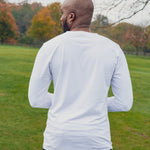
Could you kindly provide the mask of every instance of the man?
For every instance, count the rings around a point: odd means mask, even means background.
[[[29,100],[32,107],[45,108],[49,109],[48,114],[47,125],[44,134],[44,139],[43,148],[46,150],[108,150],[112,149],[108,112],[129,111],[131,108],[133,101],[132,87],[127,63],[123,52],[117,44],[106,38],[95,33],[90,33],[90,25],[93,12],[93,4],[91,0],[66,0],[62,6],[62,15],[61,20],[64,32],[66,32],[46,42],[39,51],[36,58],[30,81],[29,90]],[[48,92],[48,89],[52,79],[53,80],[54,86],[54,94]],[[110,85],[111,85],[114,96],[108,98],[107,96]]]

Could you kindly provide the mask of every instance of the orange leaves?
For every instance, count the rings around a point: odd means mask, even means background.
[[[55,27],[55,23],[52,19],[50,15],[50,13],[48,9],[49,8],[45,8],[41,10],[38,14],[34,16],[32,20],[32,24],[29,30],[30,35],[38,39],[40,39],[44,41],[49,39],[53,37],[54,37],[54,31],[53,31]]]
[[[54,13],[52,9],[51,8],[51,4],[49,8],[49,6],[44,8],[40,11],[39,11],[37,15],[34,16],[31,22],[32,24],[28,31],[29,34],[33,37],[37,39],[39,39],[43,41],[43,42],[48,40],[52,38],[58,34],[58,28],[57,30],[58,24],[58,18],[55,16],[57,15],[51,15]],[[56,21],[55,22],[54,16],[57,18]],[[58,4],[59,3],[55,4],[57,6]],[[60,7],[59,8],[60,10]],[[59,19],[60,21],[60,18]]]
[[[1,43],[2,43],[8,39],[10,39],[14,38],[19,35],[18,29],[19,27],[20,34],[20,38],[22,38],[24,34],[25,35],[34,39],[38,39],[37,41],[41,40],[41,42],[44,42],[48,40],[61,33],[62,33],[61,25],[60,21],[61,13],[60,7],[60,3],[54,3],[46,7],[42,7],[42,5],[38,3],[19,5],[15,5],[8,3],[0,2],[0,39]],[[14,18],[15,16],[16,20]]]
[[[11,13],[9,9],[7,4],[5,3],[0,3],[0,38],[2,45],[7,39],[12,38],[13,38],[19,35],[18,29],[14,18]]]

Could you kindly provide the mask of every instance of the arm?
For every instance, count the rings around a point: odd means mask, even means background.
[[[51,82],[52,78],[52,76],[50,72],[49,63],[48,54],[46,53],[46,49],[47,49],[45,45],[43,45],[41,49],[39,51],[36,58],[32,73],[30,80],[28,94],[29,101],[31,106],[33,107],[44,108],[50,108],[52,99],[53,99],[53,94],[52,94],[48,92],[49,86]]]
[[[112,89],[114,96],[110,97],[108,97],[108,111],[111,112],[128,111],[131,109],[133,103],[133,99],[132,86],[129,72],[128,67],[125,56],[121,49],[119,49],[119,55],[117,60],[117,64],[116,65],[115,70],[112,77],[111,84]]]

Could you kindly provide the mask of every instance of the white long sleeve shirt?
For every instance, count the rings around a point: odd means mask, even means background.
[[[45,108],[49,108],[48,114],[47,125],[44,134],[43,148],[47,150],[110,150],[112,147],[108,115],[108,111],[114,112],[123,111],[130,111],[133,101],[132,86],[128,67],[124,53],[116,43],[106,38],[95,33],[91,33],[82,31],[69,31],[56,37],[43,44],[37,55],[30,80],[28,97],[29,95],[29,101],[32,107]],[[48,92],[49,86],[52,80],[54,84],[54,94]],[[111,85],[114,96],[108,98],[108,91]]]

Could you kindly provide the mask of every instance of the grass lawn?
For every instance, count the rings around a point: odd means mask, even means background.
[[[42,150],[43,136],[43,130],[44,132],[47,116],[47,109],[39,109],[31,108],[29,104],[27,95],[28,89],[28,85],[35,57],[38,49],[13,46],[0,46],[0,150]],[[150,57],[145,57],[127,56],[127,60],[128,62],[132,80],[134,96],[134,104],[132,110],[128,112],[109,113],[113,146],[114,150],[150,150]],[[53,92],[53,86],[51,83],[50,91]]]

